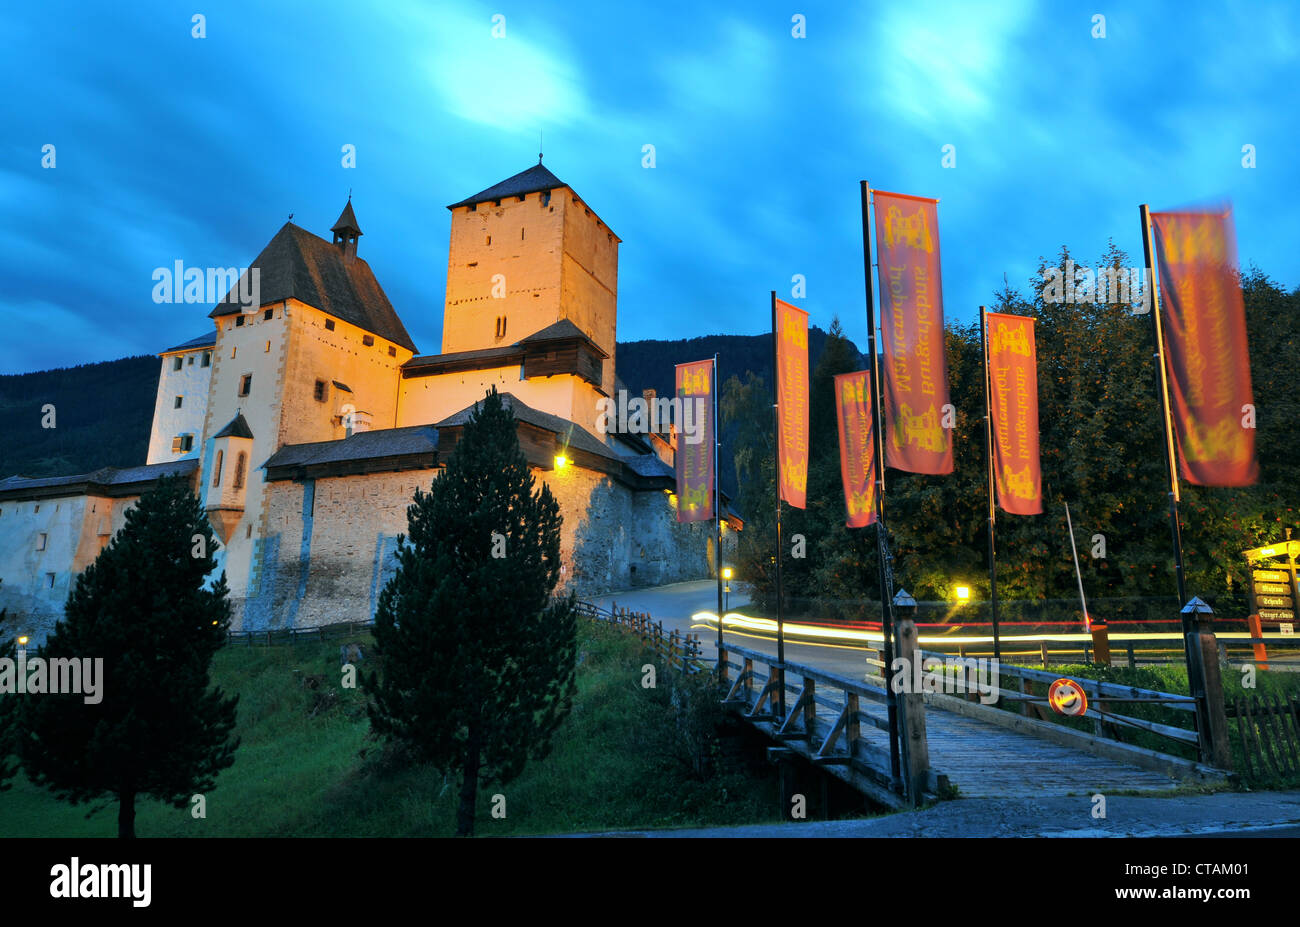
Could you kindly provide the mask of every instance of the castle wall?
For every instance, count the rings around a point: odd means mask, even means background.
[[[203,355],[212,353],[212,347],[192,351],[163,355],[146,464],[160,463],[200,456],[202,451],[203,433],[212,368],[202,366]],[[174,437],[186,434],[193,435],[193,446],[189,452],[176,452],[172,449]],[[176,410],[175,401],[178,396],[182,397],[182,407]],[[181,370],[174,370],[175,359],[181,359]]]
[[[478,208],[458,207],[452,215],[441,353],[451,353],[512,344],[560,319],[564,205],[565,190],[556,190],[544,206],[543,193],[530,193],[522,201],[515,197],[504,198],[498,206],[490,202],[476,204]],[[505,276],[504,298],[494,298],[492,278],[499,274]],[[506,334],[496,337],[496,318],[506,317]]]
[[[63,615],[64,606],[78,574],[84,570],[125,523],[125,512],[139,497],[114,498],[80,495],[29,501],[0,501],[0,608],[9,611],[6,632],[29,635],[39,644]],[[45,535],[44,549],[39,549],[41,534]]]
[[[290,336],[280,397],[283,409],[276,446],[334,440],[345,437],[345,426],[338,419],[345,404],[352,404],[356,410],[371,413],[373,429],[393,428],[397,425],[399,367],[413,356],[409,350],[293,299],[289,307]],[[315,384],[318,379],[326,383],[323,401],[315,399]],[[334,387],[333,380],[345,384],[353,392],[349,393]],[[326,320],[334,320],[334,330],[326,329]],[[371,337],[373,345],[364,345],[365,337]]]
[[[495,385],[499,392],[510,392],[530,407],[576,422],[596,434],[596,402],[599,396],[589,384],[577,377],[568,375],[522,379],[520,364],[510,366],[409,378],[400,381],[398,426],[434,424],[482,400],[490,387]]]
[[[564,199],[563,256],[561,274],[561,296],[562,316],[569,319],[590,337],[608,356],[603,365],[602,388],[608,394],[613,394],[616,345],[618,239],[589,209],[567,190]]]

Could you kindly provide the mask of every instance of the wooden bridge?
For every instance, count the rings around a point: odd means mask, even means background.
[[[701,656],[697,637],[668,634],[647,615],[582,606],[588,618],[615,622],[641,635],[684,672],[717,671],[725,708],[770,739],[773,759],[800,759],[842,780],[879,805],[897,807],[956,797],[1037,797],[1169,791],[1185,783],[1220,783],[1232,774],[1184,757],[1123,742],[1124,730],[1195,748],[1199,742],[1196,701],[1191,697],[1079,679],[1090,705],[1076,723],[1091,726],[1083,730],[1054,721],[1046,692],[1056,676],[1039,670],[1002,665],[980,691],[976,660],[920,651],[910,622],[899,624],[900,652],[922,667],[923,691],[892,695],[886,687],[884,661],[868,655],[863,677],[855,679],[810,665],[786,661],[783,670],[772,655],[724,642],[716,663]],[[1162,724],[1121,713],[1116,706],[1158,705],[1187,718],[1187,726]],[[891,713],[896,734],[891,750]]]

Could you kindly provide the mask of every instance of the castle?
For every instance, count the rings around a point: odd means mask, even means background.
[[[601,402],[623,389],[615,370],[619,239],[576,193],[540,163],[451,206],[451,223],[441,353],[421,356],[367,262],[357,255],[361,230],[349,199],[327,241],[287,221],[211,313],[208,333],[163,351],[147,460],[142,466],[54,478],[0,479],[0,605],[21,623],[20,631],[42,639],[60,616],[73,581],[124,524],[124,512],[163,475],[183,474],[192,482],[219,540],[218,567],[228,577],[237,631],[298,627],[372,618],[379,593],[395,568],[395,550],[416,487],[427,488],[450,454],[474,406],[493,385],[504,395],[517,421],[519,441],[535,476],[550,487],[563,514],[562,587],[588,594],[710,576],[715,559],[712,523],[679,524],[675,518],[674,431],[628,434],[595,427]],[[740,519],[724,508],[723,547],[733,547]]]

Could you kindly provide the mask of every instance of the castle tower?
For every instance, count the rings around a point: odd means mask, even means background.
[[[600,391],[609,395],[613,390],[615,362],[618,238],[577,194],[540,163],[449,207],[452,217],[442,345],[443,354],[509,346],[567,319],[604,351]]]

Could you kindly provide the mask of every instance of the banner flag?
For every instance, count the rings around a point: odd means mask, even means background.
[[[714,516],[714,428],[713,413],[714,366],[711,360],[676,365],[676,390],[684,422],[698,426],[692,430],[679,421],[675,458],[676,470],[677,520],[681,523],[712,520]],[[698,439],[693,443],[687,438],[692,433]]]
[[[993,429],[993,458],[998,504],[1006,513],[1020,515],[1042,514],[1038,403],[1034,320],[1028,317],[997,313],[986,313],[988,336],[987,359],[991,401],[990,411]]]
[[[936,200],[874,191],[879,290],[881,306],[880,322],[885,362],[882,387],[885,422],[885,465],[905,471],[928,474],[947,474],[953,472],[953,456],[949,429],[953,423],[944,421],[949,395],[945,349]]]
[[[876,522],[874,465],[875,445],[872,410],[871,378],[870,371],[859,371],[834,376],[842,479],[847,515],[846,525],[851,528],[865,527]]]
[[[796,508],[805,508],[809,452],[809,391],[808,314],[803,310],[777,299],[775,303],[777,356],[777,400],[779,408],[779,432],[777,439],[780,458],[780,498]]]
[[[1237,257],[1230,209],[1220,213],[1198,212],[1150,213],[1155,233],[1167,372],[1171,398],[1170,411],[1178,441],[1181,476],[1192,484],[1235,488],[1256,483],[1259,474],[1255,453],[1255,421],[1243,298],[1237,276]]]

